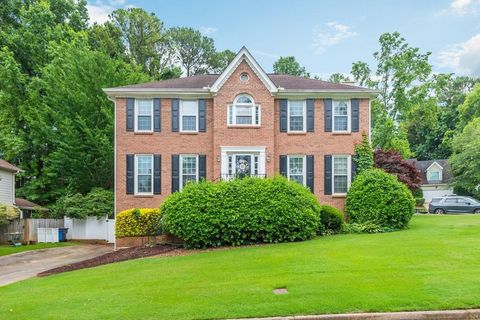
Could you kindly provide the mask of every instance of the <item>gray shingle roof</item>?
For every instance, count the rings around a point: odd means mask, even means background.
[[[448,162],[449,161],[445,159],[433,160],[429,160],[419,161],[415,159],[409,159],[408,162],[414,164],[416,168],[420,171],[421,179],[421,184],[429,184],[427,178],[427,174],[426,170],[436,161],[443,169],[442,176],[442,181],[439,183],[449,183],[452,181],[453,175],[451,168]]]
[[[336,90],[340,91],[344,90],[364,92],[368,92],[372,91],[371,89],[345,84],[334,83],[326,81],[288,75],[278,74],[268,74],[269,77],[276,86],[289,90]],[[202,89],[206,87],[210,87],[217,79],[221,75],[217,74],[210,74],[206,75],[200,75],[167,80],[118,87],[117,89],[198,89]]]

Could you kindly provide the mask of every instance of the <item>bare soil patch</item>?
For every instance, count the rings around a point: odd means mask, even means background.
[[[122,249],[89,259],[55,268],[36,274],[41,277],[75,270],[93,267],[106,264],[151,256],[160,255],[164,254],[176,249],[181,250],[177,246],[169,245],[159,245],[151,247],[137,247]]]

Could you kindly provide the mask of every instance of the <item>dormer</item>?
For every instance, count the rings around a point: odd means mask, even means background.
[[[435,161],[426,169],[426,175],[428,183],[430,183],[441,182],[443,177],[443,167]]]

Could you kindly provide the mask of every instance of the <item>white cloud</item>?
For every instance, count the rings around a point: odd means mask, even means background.
[[[95,22],[101,24],[108,21],[108,15],[116,9],[123,7],[129,8],[134,6],[126,4],[127,0],[98,0],[94,2],[90,1],[90,3],[86,5],[90,19],[90,24]]]
[[[113,7],[106,5],[101,4],[99,5],[88,5],[86,6],[88,11],[89,17],[92,24],[95,22],[101,24],[107,21],[108,20],[108,16],[114,9]]]
[[[458,43],[439,53],[438,58],[439,64],[440,66],[452,69],[457,74],[480,76],[480,33],[462,43]]]
[[[344,40],[357,35],[357,33],[351,30],[350,26],[345,25],[337,22],[328,22],[322,27],[318,26],[314,28],[313,35],[313,41],[312,46],[320,53],[325,51],[326,47],[334,46]]]
[[[203,35],[208,36],[206,35],[210,35],[216,32],[217,32],[217,28],[206,26],[202,26],[201,28],[200,26],[200,31]]]
[[[453,0],[450,4],[449,8],[441,10],[438,15],[449,14],[457,15],[461,16],[469,14],[476,14],[480,12],[480,0]]]

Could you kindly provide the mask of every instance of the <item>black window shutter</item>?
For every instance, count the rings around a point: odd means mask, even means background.
[[[179,132],[179,99],[177,98],[172,98],[171,101],[171,112],[172,128],[172,132]]]
[[[134,164],[135,158],[133,154],[127,154],[126,157],[126,193],[129,194],[134,194]]]
[[[307,127],[307,132],[314,132],[314,100],[312,99],[308,99],[307,98],[306,103]]]
[[[199,155],[199,180],[206,179],[206,155]]]
[[[357,171],[357,166],[354,160],[354,158],[352,155],[351,160],[351,180],[352,182],[355,178]]]
[[[307,188],[308,186],[313,194],[314,192],[314,155],[307,155],[306,158],[306,168],[307,172],[306,177],[306,182]]]
[[[199,99],[198,101],[198,105],[199,111],[198,109],[199,120],[198,118],[199,122],[198,129],[199,127],[199,132],[206,132],[206,100],[204,99]]]
[[[154,188],[153,193],[156,194],[161,194],[161,155],[154,155]]]
[[[126,130],[129,131],[134,131],[134,115],[135,99],[133,98],[127,98],[126,101]]]
[[[332,99],[324,99],[324,131],[327,132],[332,132]]]
[[[286,99],[281,99],[279,100],[280,108],[280,132],[287,132],[287,116],[288,100]]]
[[[280,174],[286,177],[288,176],[287,167],[287,156],[285,155],[280,155]]]
[[[324,158],[324,194],[327,195],[331,195],[332,193],[332,156],[330,155],[325,155]]]
[[[172,193],[178,191],[179,189],[179,155],[172,155],[171,174],[172,172]]]
[[[154,131],[156,132],[160,132],[161,130],[161,99],[159,98],[154,98],[153,101],[153,105],[154,111],[153,109],[154,118],[154,122],[153,120],[154,126]]]
[[[354,132],[359,132],[359,110],[360,100],[358,99],[351,99],[351,131]]]

